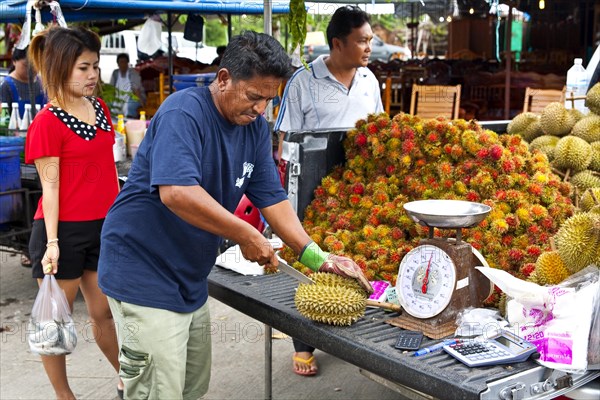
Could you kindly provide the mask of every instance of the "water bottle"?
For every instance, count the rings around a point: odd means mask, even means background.
[[[20,122],[19,125],[19,131],[20,136],[26,136],[27,131],[32,120],[31,108],[31,104],[25,104],[25,108],[23,117]]]
[[[20,126],[19,110],[18,103],[13,101],[12,105],[12,109],[8,127],[8,135],[11,136],[19,136],[19,124]]]
[[[582,58],[575,58],[573,66],[567,71],[566,93],[565,108],[575,108],[582,112],[587,113],[588,111],[584,104],[585,102],[585,98],[583,98],[586,94],[588,84],[586,71],[582,64]],[[572,97],[582,97],[582,99],[574,100],[568,100]]]
[[[119,114],[118,119],[117,126],[115,132],[116,133],[115,142],[118,146],[118,151],[119,153],[118,157],[115,157],[115,161],[125,161],[127,157],[127,149],[126,134],[124,118],[124,114]]]
[[[1,104],[0,123],[0,136],[8,136],[8,127],[10,120],[10,112],[8,108],[8,104],[6,102],[2,102]]]

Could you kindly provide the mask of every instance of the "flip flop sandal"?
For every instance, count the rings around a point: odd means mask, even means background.
[[[304,359],[296,356],[293,356],[293,361],[301,363],[306,365],[313,366],[314,356],[312,356],[308,359]],[[312,370],[305,372],[298,370],[294,367],[294,372],[299,375],[304,376],[313,376],[317,374],[317,370]]]
[[[29,268],[31,267],[31,261],[29,257],[23,254],[21,256],[21,261],[20,259],[21,266]]]

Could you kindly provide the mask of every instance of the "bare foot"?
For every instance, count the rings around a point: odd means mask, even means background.
[[[293,368],[295,373],[300,375],[307,376],[311,376],[316,374],[318,370],[315,358],[313,354],[309,352],[295,352],[293,358]]]

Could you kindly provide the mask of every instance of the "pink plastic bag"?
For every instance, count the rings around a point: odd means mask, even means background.
[[[70,308],[64,292],[60,287],[53,275],[45,275],[35,300],[30,319],[27,332],[30,349],[33,353],[44,355],[63,355],[71,353],[74,349],[77,343],[76,327],[72,318]]]

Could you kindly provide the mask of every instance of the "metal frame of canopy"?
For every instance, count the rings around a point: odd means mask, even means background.
[[[170,13],[223,14],[264,14],[265,1],[257,0],[142,0],[117,2],[112,0],[60,0],[59,2],[66,19],[70,21],[78,20],[130,18],[134,15],[139,17],[145,13]],[[27,0],[9,0],[0,3],[0,22],[20,22],[25,18]],[[272,9],[272,13],[289,13],[289,0],[283,0],[271,1],[268,2]]]
[[[289,13],[289,0],[199,0],[132,0],[124,2],[116,2],[112,0],[59,0],[65,18],[68,22],[77,21],[106,20],[113,20],[121,18],[144,18],[145,14],[167,13],[167,29],[169,38],[168,59],[168,75],[173,76],[173,63],[171,41],[173,23],[172,18],[172,13],[207,14],[227,14],[228,18],[234,14],[263,14],[265,22],[264,30],[268,35],[272,34],[272,14]],[[27,9],[27,0],[8,0],[0,4],[0,23],[15,22],[24,22]],[[42,12],[42,19],[46,22],[53,19],[49,12]],[[169,92],[173,90],[171,78]]]

